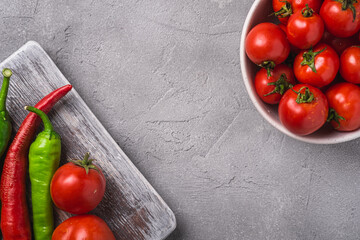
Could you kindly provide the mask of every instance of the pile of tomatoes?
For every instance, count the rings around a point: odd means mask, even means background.
[[[299,135],[307,135],[316,131],[328,121],[337,131],[352,131],[360,128],[360,87],[356,84],[360,84],[360,1],[351,0],[272,0],[273,10],[280,23],[276,24],[269,22],[261,23],[252,28],[245,39],[245,50],[250,60],[262,68],[256,74],[254,83],[257,94],[267,104],[278,104],[278,110],[280,121],[290,131]]]

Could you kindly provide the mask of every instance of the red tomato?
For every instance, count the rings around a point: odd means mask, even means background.
[[[352,36],[360,30],[360,2],[354,3],[348,3],[348,7],[344,10],[342,8],[343,4],[339,1],[329,0],[325,0],[320,9],[320,14],[324,22],[326,27],[329,32],[337,37],[343,38]],[[353,6],[353,10],[355,11],[355,16],[353,11],[351,6]]]
[[[256,74],[255,79],[255,88],[260,98],[265,102],[269,104],[278,104],[283,94],[289,89],[290,85],[295,85],[295,79],[292,68],[284,64],[281,64],[276,66],[272,72],[270,77],[268,77],[266,69],[262,69]]]
[[[354,35],[354,36],[346,38],[342,38],[336,37],[327,31],[325,29],[321,42],[325,43],[329,45],[340,55],[342,54],[344,50],[351,46],[358,44],[359,44],[359,40],[358,40],[357,36]]]
[[[87,173],[84,167],[72,163],[68,163],[60,167],[55,173],[52,179],[50,189],[51,194],[54,204],[59,208],[67,212],[74,214],[84,214],[94,209],[101,201],[104,195],[106,183],[105,178],[100,168],[92,164],[90,159],[91,166],[97,167],[97,171],[91,167]]]
[[[326,44],[320,43],[312,50],[303,51],[298,54],[295,59],[294,64],[294,72],[295,76],[299,82],[312,85],[319,88],[327,85],[331,83],[335,78],[339,69],[339,58],[336,52],[330,46]]]
[[[75,216],[71,217],[60,224],[54,231],[52,236],[52,240],[84,240],[82,239],[91,240],[116,240],[112,232],[106,223],[100,218],[94,215],[81,215],[79,216]]]
[[[280,27],[272,23],[260,23],[253,28],[248,34],[245,41],[245,48],[247,55],[253,63],[260,65],[267,65],[265,64],[271,62],[275,65],[279,64],[285,61],[288,56],[290,51],[290,47],[285,33],[281,29]]]
[[[320,16],[314,12],[311,8],[306,7],[304,10],[294,13],[289,19],[287,26],[287,37],[290,43],[296,47],[302,49],[307,49],[311,47],[316,45],[321,39],[324,31],[324,24]]]
[[[331,123],[333,127],[337,130],[342,131],[352,131],[358,129],[360,126],[360,88],[356,85],[349,83],[338,83],[329,88],[326,93],[330,108],[334,109],[334,111],[330,111],[329,119],[330,117],[332,119]]]
[[[347,81],[356,84],[360,84],[360,46],[354,46],[347,48],[342,54],[340,58],[340,73],[343,78]]]
[[[323,126],[327,119],[328,113],[328,103],[325,95],[318,89],[309,85],[305,84],[299,84],[290,89],[286,92],[281,99],[278,110],[280,120],[285,127],[290,131],[295,134],[302,135],[306,135],[310,134],[314,132]],[[295,91],[299,93],[295,93]]]

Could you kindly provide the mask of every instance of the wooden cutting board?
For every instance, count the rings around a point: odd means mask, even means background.
[[[107,181],[105,196],[101,203],[92,213],[104,219],[115,234],[116,239],[136,240],[159,239],[164,239],[176,228],[176,221],[172,211],[124,153],[91,111],[76,91],[72,89],[53,109],[49,115],[55,129],[62,137],[62,164],[68,159],[81,158],[88,150],[91,154],[91,158],[97,159],[96,164],[102,168]],[[0,70],[7,67],[13,70],[9,92],[8,103],[8,110],[13,120],[16,132],[28,112],[22,108],[26,105],[34,105],[43,97],[57,88],[69,83],[54,63],[38,43],[30,41],[1,63]],[[55,208],[57,225],[71,215]]]

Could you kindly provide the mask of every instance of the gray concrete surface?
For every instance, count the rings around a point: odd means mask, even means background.
[[[246,15],[253,1],[237,0],[122,0],[82,0],[78,1],[62,0],[3,0],[0,5],[1,13],[1,47],[0,58],[3,59],[29,40],[39,41],[121,147],[174,211],[178,222],[178,227],[168,240],[266,239],[283,240],[302,239],[316,240],[323,239],[360,239],[360,228],[359,186],[360,182],[359,140],[332,146],[319,146],[307,144],[288,138],[269,125],[257,112],[249,99],[242,82],[238,54],[241,29]]]

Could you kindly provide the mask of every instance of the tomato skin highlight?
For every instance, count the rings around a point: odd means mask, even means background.
[[[309,51],[303,51],[298,54],[295,59],[294,64],[294,73],[297,80],[302,83],[311,85],[320,88],[325,86],[331,83],[335,78],[338,72],[340,63],[339,58],[336,52],[328,45],[323,43],[319,43],[313,50],[314,52],[318,52],[324,49],[326,49],[315,57],[315,65],[316,73],[307,65],[300,65],[304,60],[303,54]]]
[[[280,27],[272,23],[261,23],[252,28],[248,34],[245,41],[245,48],[247,55],[251,61],[258,65],[259,65],[267,61],[273,61],[276,65],[281,63],[285,61],[288,56],[290,52],[290,46],[288,41],[286,35]]]
[[[325,0],[320,9],[320,14],[323,20],[328,31],[335,36],[343,38],[349,37],[357,33],[360,29],[360,2],[352,4],[355,8],[356,14],[355,21],[354,18],[353,13],[351,9],[342,10],[342,3],[332,0]]]
[[[326,95],[329,103],[329,107],[334,109],[337,113],[346,120],[339,120],[340,125],[334,121],[329,122],[335,129],[339,131],[352,131],[358,129],[360,126],[360,87],[356,85],[351,83],[347,83],[343,82],[344,83],[339,83],[332,86],[326,91]]]
[[[57,227],[53,233],[52,240],[80,240],[84,239],[89,240],[116,240],[112,232],[106,223],[100,218],[94,215],[81,215],[75,216],[70,218],[66,220]]]
[[[55,173],[52,179],[50,187],[50,191],[54,204],[59,208],[67,212],[74,214],[84,214],[94,209],[100,202],[104,196],[106,181],[102,171],[97,167],[99,171],[90,168],[87,174],[85,169],[70,162],[60,167]]]
[[[266,69],[263,68],[259,70],[255,77],[255,87],[256,91],[259,96],[265,103],[272,104],[277,104],[279,103],[282,96],[280,93],[275,93],[268,95],[266,95],[270,93],[275,90],[275,85],[268,85],[268,83],[272,83],[275,82],[280,79],[281,75],[285,73],[287,80],[290,84],[295,85],[295,79],[292,68],[284,64],[279,64],[281,65],[276,66],[272,72],[271,73],[271,77],[269,77],[268,78]]]
[[[351,83],[358,84],[360,84],[360,46],[353,46],[348,48],[342,53],[342,54],[340,58],[340,73],[343,78],[347,81]]]
[[[314,13],[309,17],[304,17],[300,10],[292,15],[289,19],[287,26],[287,37],[290,43],[294,46],[301,49],[308,49],[311,47],[316,45],[321,39],[323,35],[324,31],[324,24],[321,18],[318,14]]]
[[[310,85],[306,84],[299,84],[290,89],[286,92],[281,99],[278,110],[281,123],[291,132],[298,135],[308,135],[314,132],[323,126],[327,119],[328,113],[328,103],[325,95],[318,89]],[[308,88],[314,96],[314,100],[309,103],[297,103],[296,101],[298,94],[293,91],[294,89],[297,93],[301,89],[301,93],[305,93],[305,88]]]

